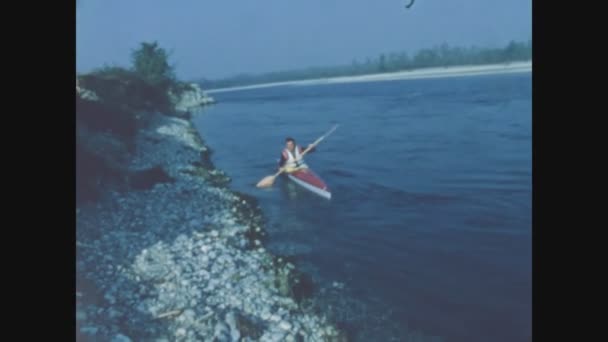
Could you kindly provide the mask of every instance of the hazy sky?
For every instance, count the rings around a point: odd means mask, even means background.
[[[348,64],[356,57],[359,61],[393,51],[406,51],[411,52],[445,42],[451,45],[503,46],[510,40],[527,40],[531,38],[532,13],[530,0],[417,0],[409,10],[404,8],[409,1],[385,0],[167,0],[81,0],[77,8],[77,72],[86,72],[105,64],[126,66],[130,65],[130,51],[144,41],[158,41],[161,46],[172,51],[171,61],[176,64],[178,77],[185,79],[203,78],[215,79],[244,72],[256,73],[314,66]]]

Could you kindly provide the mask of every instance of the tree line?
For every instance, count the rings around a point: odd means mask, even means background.
[[[364,74],[403,71],[433,67],[444,67],[464,65],[474,65],[493,64],[532,60],[532,40],[525,42],[510,41],[506,46],[499,48],[482,48],[474,46],[468,47],[450,46],[445,43],[436,47],[422,49],[413,54],[406,52],[383,53],[374,58],[367,58],[363,61],[355,60],[349,65],[344,65],[325,67],[312,67],[303,69],[272,72],[260,74],[241,74],[228,78],[213,80],[198,80],[202,87],[208,89],[265,83],[333,77],[362,75]]]

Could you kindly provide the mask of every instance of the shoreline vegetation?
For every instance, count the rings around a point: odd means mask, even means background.
[[[411,55],[406,52],[394,52],[386,54],[381,54],[376,58],[367,58],[364,63],[354,59],[350,65],[344,65],[328,67],[315,67],[303,69],[272,72],[254,75],[250,74],[240,74],[233,77],[215,80],[200,79],[196,83],[207,89],[209,93],[222,91],[248,89],[243,87],[256,88],[281,85],[301,85],[339,82],[376,81],[430,77],[461,76],[471,75],[477,72],[492,73],[503,72],[507,69],[515,72],[513,65],[528,63],[527,71],[531,71],[532,49],[532,40],[525,42],[512,41],[502,48],[454,47],[444,44],[430,48],[422,49]]]
[[[76,77],[77,196],[76,217],[76,303],[76,340],[138,341],[143,340],[168,341],[203,340],[226,341],[343,341],[347,338],[324,314],[310,309],[306,304],[314,290],[312,278],[298,270],[289,258],[270,254],[263,246],[266,237],[263,215],[254,198],[232,191],[227,187],[231,179],[210,162],[210,151],[189,119],[192,112],[214,102],[199,86],[178,81],[167,61],[167,53],[155,43],[143,43],[132,55],[132,68],[107,67]]]

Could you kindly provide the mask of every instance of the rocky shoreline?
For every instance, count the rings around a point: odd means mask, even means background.
[[[299,301],[310,294],[309,279],[283,258],[271,255],[264,248],[264,219],[253,198],[228,190],[229,178],[222,172],[214,168],[209,158],[210,152],[189,120],[160,114],[148,114],[147,128],[137,131],[128,170],[139,177],[131,177],[129,190],[123,191],[107,188],[96,201],[79,204],[76,210],[77,226],[77,339],[82,340],[107,341],[340,341],[346,338],[324,317],[301,308]]]

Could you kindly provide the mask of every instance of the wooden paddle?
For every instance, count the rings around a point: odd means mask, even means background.
[[[273,175],[267,176],[258,182],[256,186],[259,188],[263,188],[270,187],[273,185],[276,178],[278,176],[285,171],[285,168],[281,168],[278,172]],[[314,147],[320,143],[324,139],[332,133],[336,129],[338,125],[334,125],[328,132],[319,138],[305,149],[300,155],[299,160]]]

